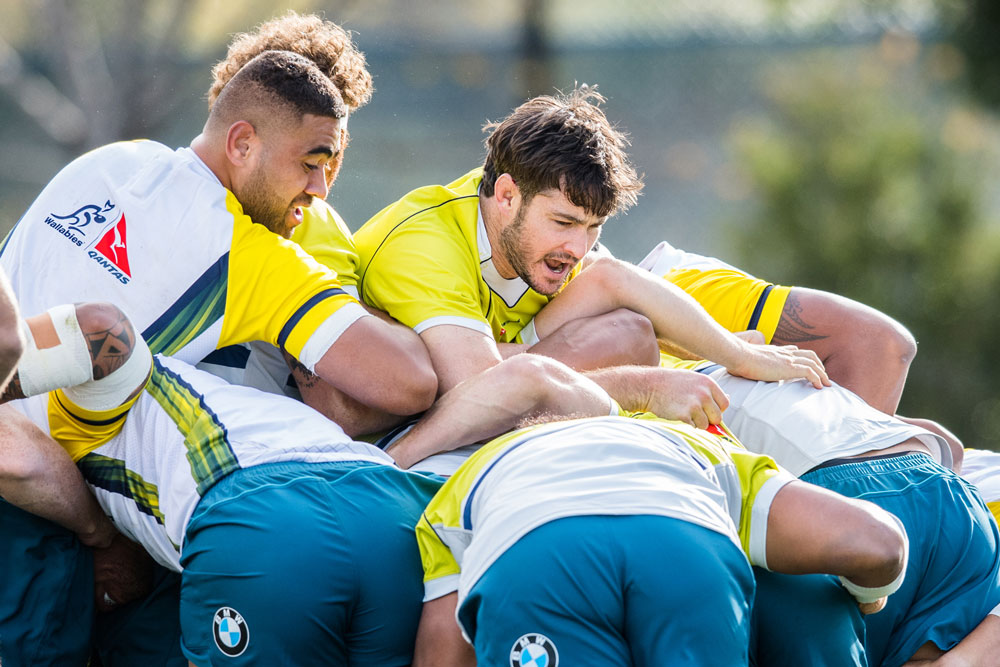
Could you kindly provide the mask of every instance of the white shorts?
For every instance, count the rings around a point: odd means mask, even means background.
[[[951,452],[943,438],[926,430],[906,423],[873,408],[852,392],[838,385],[817,389],[804,380],[775,382],[760,382],[732,376],[721,367],[714,366],[703,370],[719,384],[729,397],[730,404],[723,416],[725,423],[750,451],[770,456],[797,477],[826,461],[890,447],[915,437],[927,447],[936,461],[947,468],[952,464]]]

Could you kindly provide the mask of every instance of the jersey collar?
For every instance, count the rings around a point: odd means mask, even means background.
[[[502,298],[508,307],[513,307],[530,288],[519,276],[508,280],[500,276],[492,261],[492,249],[486,229],[481,208],[477,203],[477,241],[482,278],[492,291]]]

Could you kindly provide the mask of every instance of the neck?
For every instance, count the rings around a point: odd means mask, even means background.
[[[232,179],[227,167],[227,162],[224,155],[213,149],[213,143],[208,135],[204,132],[193,139],[190,145],[191,148],[219,180],[225,188],[232,190]]]
[[[502,228],[501,216],[495,201],[491,198],[479,195],[479,205],[487,235],[492,251],[492,256],[491,260],[498,274],[505,279],[511,279],[518,276],[504,254],[500,239]]]

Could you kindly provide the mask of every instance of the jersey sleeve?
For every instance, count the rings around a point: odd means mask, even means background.
[[[770,342],[774,334],[790,289],[786,287],[776,286],[732,268],[679,268],[668,271],[664,276],[666,280],[675,284],[691,296],[723,327],[734,332],[755,329],[764,334],[766,342]]]
[[[227,299],[219,347],[258,340],[266,341],[286,350],[311,370],[329,348],[350,325],[367,314],[355,298],[345,291],[334,273],[311,257],[298,245],[281,238],[243,216],[237,216],[230,255]]]
[[[739,518],[737,525],[740,542],[751,564],[767,569],[766,549],[767,523],[772,503],[778,492],[787,484],[795,479],[789,472],[779,467],[777,463],[769,457],[749,452],[740,447],[728,446],[726,448],[735,470],[735,477],[738,482],[740,495]]]
[[[463,326],[493,337],[493,331],[484,314],[479,283],[480,270],[477,253],[457,229],[447,229],[445,220],[435,220],[433,216],[442,212],[438,209],[431,209],[411,218],[391,231],[381,242],[364,268],[361,293],[366,303],[383,310],[418,333],[441,324]]]
[[[320,263],[335,272],[342,287],[357,299],[357,289],[360,260],[350,230],[337,212],[324,200],[316,200],[313,205],[305,209],[303,221],[293,231],[292,240],[299,244],[306,252]]]

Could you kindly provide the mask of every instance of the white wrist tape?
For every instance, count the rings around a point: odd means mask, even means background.
[[[897,577],[888,584],[877,587],[863,587],[842,576],[838,578],[847,591],[861,604],[865,604],[874,602],[893,593],[900,588],[904,580],[908,562],[908,538],[903,525],[899,518],[894,515],[890,514],[900,528],[904,538],[904,550],[902,567]]]
[[[119,368],[100,380],[95,380],[64,389],[65,396],[81,408],[94,412],[110,410],[123,404],[136,389],[143,385],[149,375],[152,364],[152,355],[143,338],[137,333],[134,348],[128,360]]]
[[[520,331],[522,343],[531,346],[539,342],[540,340],[535,329],[534,319],[533,319]]]
[[[39,395],[60,388],[80,384],[93,379],[93,367],[88,346],[81,331],[74,306],[70,304],[57,306],[46,311],[52,321],[60,344],[40,350],[26,321],[21,322],[27,343],[26,348],[17,369],[22,391],[27,396]]]

